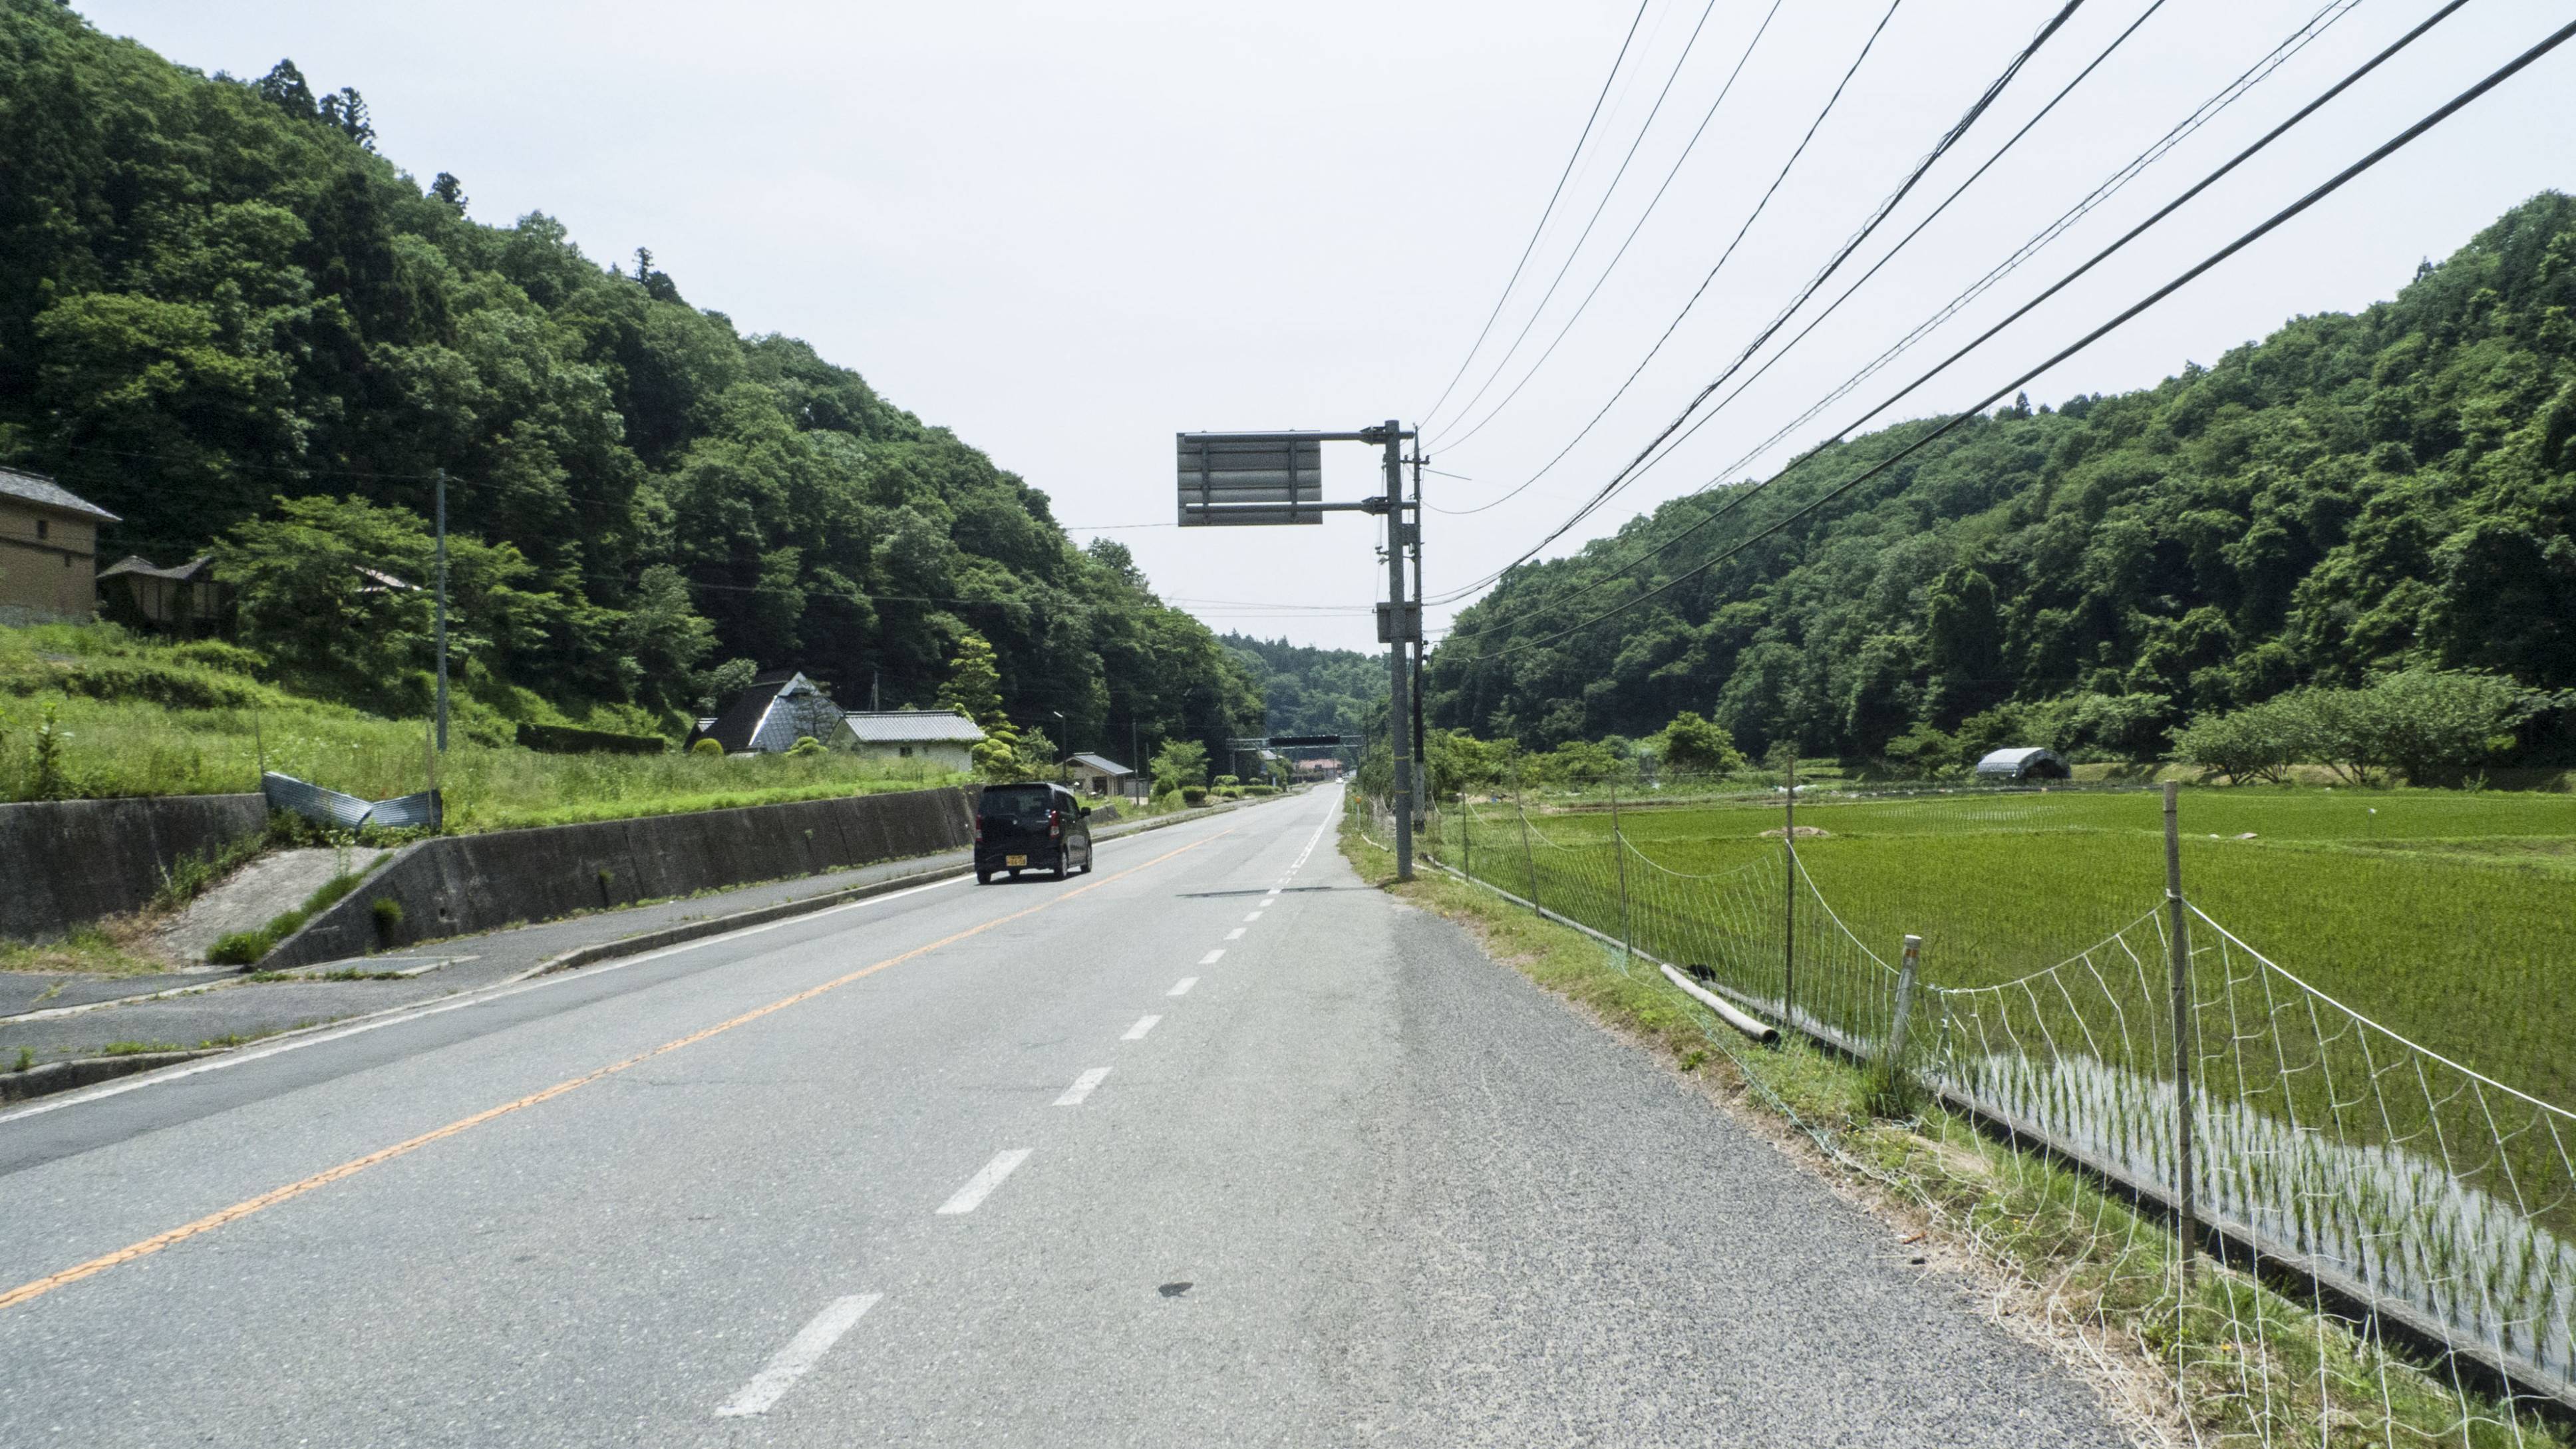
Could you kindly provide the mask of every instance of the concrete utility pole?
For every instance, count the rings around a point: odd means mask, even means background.
[[[443,468],[436,471],[435,516],[436,539],[435,668],[435,742],[437,751],[443,753],[448,746],[449,692],[447,632],[448,610],[448,557],[446,535],[446,475]]]
[[[1390,644],[1390,742],[1392,749],[1397,879],[1413,879],[1413,749],[1412,714],[1406,621],[1406,547],[1409,533],[1418,537],[1418,523],[1409,527],[1404,519],[1402,438],[1400,421],[1391,419],[1385,423],[1383,448],[1386,480],[1387,553],[1389,566],[1389,598],[1396,624]]]

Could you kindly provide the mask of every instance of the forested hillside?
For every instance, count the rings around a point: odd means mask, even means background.
[[[1238,656],[1261,687],[1267,708],[1267,734],[1276,735],[1362,734],[1371,706],[1382,712],[1389,692],[1388,664],[1384,656],[1290,644],[1285,638],[1271,641],[1230,633],[1221,636],[1222,644]]]
[[[1462,617],[1430,661],[1429,711],[1439,724],[1545,747],[1570,739],[1651,732],[1684,708],[1707,712],[1751,751],[1785,740],[1808,753],[1881,757],[1967,721],[2004,734],[2030,726],[2079,748],[2153,757],[2190,712],[2258,702],[2299,684],[2357,685],[2377,671],[2414,665],[2494,671],[2539,688],[2576,686],[2576,452],[2576,200],[2548,192],[2519,207],[2385,302],[2359,314],[2310,316],[2149,389],[2032,409],[2025,403],[1972,423],[1778,535],[1608,620],[1585,622],[1709,561],[1923,435],[1932,423],[1904,424],[1836,447],[1712,523],[1736,495],[1726,488],[1671,502],[1568,559],[1520,569]]]
[[[386,712],[418,709],[429,663],[422,598],[368,585],[349,563],[422,581],[434,474],[444,469],[458,550],[459,636],[466,685],[489,711],[675,720],[751,667],[793,665],[832,682],[844,703],[930,703],[961,637],[980,632],[998,651],[1006,707],[1025,724],[1061,710],[1074,737],[1239,734],[1261,718],[1255,685],[1203,625],[1157,601],[1122,547],[1074,548],[1039,490],[788,336],[743,336],[722,313],[697,309],[640,248],[629,265],[602,268],[541,213],[502,228],[469,220],[466,186],[443,172],[426,188],[380,154],[356,90],[319,95],[286,63],[255,83],[199,74],[99,32],[53,0],[0,0],[0,462],[45,473],[118,515],[101,549],[169,564],[213,547],[243,594],[239,628],[298,687]]]

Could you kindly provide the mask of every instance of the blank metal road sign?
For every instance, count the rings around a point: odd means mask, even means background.
[[[1322,523],[1321,434],[1177,434],[1179,523],[1183,527]]]

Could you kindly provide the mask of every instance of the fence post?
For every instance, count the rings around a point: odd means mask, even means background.
[[[1473,881],[1472,856],[1472,819],[1466,803],[1466,792],[1462,790],[1459,794],[1460,807],[1459,814],[1461,825],[1461,871],[1469,880]]]
[[[1784,1026],[1794,1027],[1794,954],[1796,886],[1798,869],[1794,847],[1795,831],[1794,815],[1796,758],[1793,751],[1783,751],[1784,803],[1784,887],[1782,1019]]]
[[[1919,935],[1909,934],[1903,937],[1902,961],[1897,989],[1893,1020],[1883,1058],[1883,1064],[1891,1074],[1901,1070],[1908,1022],[1916,980],[1921,939]]]
[[[2181,884],[2176,782],[2166,781],[2162,799],[2166,865],[2166,892],[2171,915],[2169,938],[2176,1084],[2177,1230],[2184,1286],[2190,1285],[2198,1238],[2193,1168],[2192,1095],[2192,1012],[2190,994],[2190,952],[2185,902]]]
[[[1623,950],[1634,952],[1630,928],[1630,908],[1624,845],[1619,822],[1615,773],[1610,782],[1610,799],[1614,857],[1617,863],[1620,906],[1620,936]]]
[[[1513,764],[1513,781],[1516,811],[1524,844],[1525,860],[1529,875],[1530,900],[1535,912],[1543,912],[1526,814],[1525,804],[1523,800],[1519,765],[1516,758]]]

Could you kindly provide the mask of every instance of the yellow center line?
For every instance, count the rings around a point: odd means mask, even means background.
[[[1231,828],[1016,912],[993,919],[756,1008],[725,1021],[507,1103],[474,1114],[233,1205],[199,1219],[0,1294],[0,1309],[10,1308],[77,1281],[158,1252],[171,1245],[218,1228],[488,1122],[540,1104],[660,1056],[710,1038],[885,970],[1116,882],[1234,833]]]

